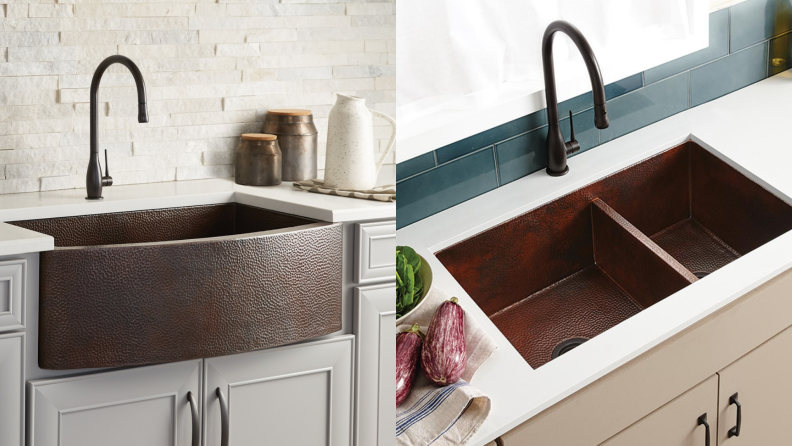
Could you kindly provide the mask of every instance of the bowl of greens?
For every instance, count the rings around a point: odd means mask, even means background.
[[[416,310],[424,301],[424,297],[428,295],[431,289],[432,281],[432,271],[427,261],[408,246],[397,246],[396,253],[396,271],[397,291],[396,302],[397,324]]]

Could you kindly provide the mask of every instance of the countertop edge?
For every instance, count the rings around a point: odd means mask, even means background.
[[[54,237],[23,228],[4,223],[0,223],[0,256],[7,256],[46,251],[54,250]]]
[[[789,114],[784,98],[792,98],[792,71],[787,71],[697,107],[687,110],[616,139],[569,159],[570,175],[552,179],[540,171],[401,229],[397,233],[398,243],[412,246],[433,268],[434,284],[459,297],[462,306],[472,306],[465,312],[475,319],[500,347],[475,375],[470,383],[492,397],[492,411],[469,445],[482,446],[551,407],[775,277],[792,266],[792,232],[788,232],[717,271],[705,280],[697,282],[591,340],[584,346],[537,369],[532,369],[436,258],[434,252],[465,239],[687,140],[693,140],[792,205],[792,177],[787,173],[792,165],[792,155],[781,142]]]

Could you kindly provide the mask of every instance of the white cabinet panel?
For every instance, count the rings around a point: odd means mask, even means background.
[[[284,446],[323,445],[330,446],[347,446],[351,445],[352,423],[352,383],[354,336],[348,335],[325,340],[205,360],[205,404],[204,437],[206,446],[221,446],[224,424],[228,424],[228,442],[234,446],[249,446],[265,444]],[[223,414],[221,398],[226,400],[227,415]]]
[[[24,333],[13,333],[0,336],[0,446],[24,446],[24,372],[23,368],[24,364],[23,358],[24,350]]]
[[[395,445],[395,334],[394,330],[396,317],[395,304],[396,284],[381,285],[357,288],[355,294],[355,315],[354,326],[356,337],[356,417],[356,446],[388,446]]]
[[[200,402],[201,359],[184,362],[115,371],[60,379],[29,381],[29,446],[36,446],[161,446],[192,446],[193,413],[187,398],[190,391]],[[196,419],[200,420],[200,406],[196,404]]]
[[[25,259],[13,259],[15,260],[0,261],[0,331],[14,330],[24,328],[25,284],[25,278],[27,263]]]
[[[379,282],[395,278],[395,263],[396,229],[395,221],[356,224],[355,281],[362,284]]]

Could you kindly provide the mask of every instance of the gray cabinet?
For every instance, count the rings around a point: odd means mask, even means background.
[[[369,223],[359,223],[355,225],[356,246],[354,271],[355,281],[361,284],[366,284],[380,282],[388,280],[395,280],[395,271],[396,225],[395,220]]]
[[[395,446],[394,424],[395,416],[395,333],[394,329],[396,321],[395,298],[396,288],[394,283],[355,288],[355,310],[354,326],[356,338],[356,416],[357,422],[355,445],[360,446]]]
[[[24,446],[24,421],[23,417],[24,409],[24,363],[23,359],[24,349],[24,332],[0,335],[0,446]]]
[[[27,267],[27,261],[24,259],[9,259],[11,260],[0,261],[0,331],[4,331],[20,329],[24,328],[25,292],[25,278]]]
[[[283,446],[323,445],[332,446],[350,446],[352,441],[352,395],[354,336],[348,335],[324,340],[205,360],[204,415],[204,446],[219,446],[226,427],[229,443],[234,446],[247,446],[267,444]]]
[[[129,369],[67,378],[29,381],[28,446],[172,446],[192,446],[193,420],[200,422],[200,408],[201,359],[177,363]],[[188,403],[189,391],[195,396],[196,405]]]

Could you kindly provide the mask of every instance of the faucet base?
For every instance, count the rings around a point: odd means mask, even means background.
[[[95,198],[89,197],[84,198],[87,200],[100,200],[104,198],[102,197],[97,197]]]
[[[551,168],[546,168],[546,173],[551,176],[557,177],[562,176],[568,173],[569,171],[569,166],[565,166],[565,168],[563,171],[559,172],[553,171],[549,169]]]

